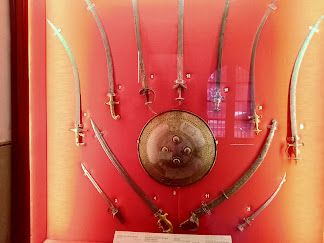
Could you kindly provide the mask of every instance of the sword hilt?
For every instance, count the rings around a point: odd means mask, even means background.
[[[246,227],[251,225],[251,222],[252,220],[248,218],[243,218],[243,220],[244,222],[238,225],[237,228],[238,230],[242,232],[244,231]]]
[[[153,100],[155,93],[154,95],[154,91],[152,89],[148,88],[142,88],[139,92],[140,95],[144,96],[145,100],[145,105],[149,105],[152,104],[154,99]],[[151,96],[153,97],[151,100]]]
[[[259,124],[261,121],[262,116],[257,114],[256,110],[255,109],[252,116],[248,116],[248,119],[252,120],[253,124],[254,124],[254,128],[253,130],[256,134],[257,135],[262,131],[259,127]]]
[[[215,105],[214,110],[217,111],[221,111],[220,104],[221,106],[221,102],[225,99],[225,97],[221,95],[221,90],[217,88],[215,93],[214,102]]]
[[[298,147],[304,146],[304,143],[299,140],[301,139],[297,136],[294,136],[289,139],[292,141],[287,143],[286,153],[287,151],[289,158],[290,156],[289,149],[292,148],[293,148],[294,160],[301,160],[300,154],[301,152],[300,153],[300,148]]]
[[[75,142],[77,146],[81,146],[86,144],[83,141],[84,136],[85,136],[84,132],[88,130],[84,129],[83,128],[83,124],[76,124],[74,128],[69,130],[75,133]]]
[[[113,218],[117,218],[119,221],[119,222],[123,224],[124,223],[124,219],[122,215],[118,209],[119,208],[117,208],[113,206],[112,206],[107,210],[110,211],[113,217]]]
[[[175,99],[181,103],[184,99],[184,97],[182,95],[183,90],[187,88],[187,86],[185,80],[181,79],[177,79],[175,82],[174,87],[174,89],[177,89],[178,95],[179,96]]]
[[[109,101],[104,104],[109,105],[111,113],[112,118],[115,120],[116,120],[120,119],[120,115],[117,115],[115,111],[115,105],[119,104],[119,102],[114,100],[114,98],[115,94],[113,93],[108,93]]]
[[[157,222],[158,226],[162,231],[164,233],[173,233],[173,226],[171,222],[167,218],[168,214],[162,212],[164,211],[160,210],[153,215],[158,218],[159,218]]]
[[[179,225],[179,227],[185,230],[197,230],[199,226],[199,219],[195,213],[192,213],[189,219],[186,220]]]

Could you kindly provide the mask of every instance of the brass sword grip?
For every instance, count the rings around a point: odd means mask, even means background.
[[[251,120],[252,120],[254,126],[254,130],[253,130],[256,134],[257,135],[262,131],[259,126],[259,124],[261,121],[262,116],[257,114],[256,110],[255,109],[252,115],[252,116],[247,117]]]
[[[157,222],[158,225],[161,230],[162,228],[162,232],[165,233],[173,233],[173,226],[171,222],[167,218],[168,214],[166,213],[162,214],[164,213],[160,210],[154,216],[159,218]]]
[[[113,93],[108,93],[109,101],[104,104],[109,105],[111,113],[112,118],[115,120],[116,120],[120,119],[120,115],[117,115],[115,111],[115,105],[120,103],[118,101],[114,101],[114,98],[115,94]]]

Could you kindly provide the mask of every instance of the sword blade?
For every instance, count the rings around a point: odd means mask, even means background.
[[[117,120],[121,117],[118,115],[116,115],[115,109],[115,105],[120,103],[119,102],[114,100],[115,92],[115,83],[114,76],[113,61],[112,57],[111,50],[106,32],[102,22],[98,14],[97,13],[94,3],[90,0],[84,0],[88,7],[88,10],[91,12],[94,19],[99,30],[105,51],[106,61],[107,70],[108,74],[107,74],[109,90],[108,94],[109,100],[106,104],[110,106],[111,115],[114,120]]]
[[[136,0],[132,0],[133,11],[135,26],[135,33],[137,46],[138,52],[138,82],[142,83],[141,84],[143,89],[147,89],[148,88],[148,84],[147,84],[145,67],[143,59],[142,43],[141,39],[140,26],[139,12],[138,7],[138,1]]]
[[[324,20],[324,15],[322,15],[317,21],[314,25],[314,26],[310,28],[310,30],[303,43],[298,53],[293,69],[291,78],[290,91],[290,111],[291,133],[292,137],[298,139],[297,123],[296,106],[296,94],[298,78],[299,73],[302,61],[304,57],[306,51],[310,43],[312,38],[316,32],[318,32],[321,21]]]
[[[249,79],[250,81],[250,90],[251,108],[251,112],[255,111],[256,106],[255,93],[255,63],[256,51],[260,36],[264,26],[270,14],[277,8],[274,3],[272,3],[268,5],[268,7],[263,16],[258,27],[253,43],[251,58],[250,65]]]
[[[174,84],[173,88],[177,90],[178,96],[176,99],[179,103],[180,104],[183,102],[184,98],[182,95],[183,90],[187,88],[186,82],[183,78],[183,30],[184,26],[183,28],[184,4],[184,0],[178,0],[178,23],[177,44],[177,78],[174,82]]]
[[[146,73],[143,55],[141,36],[140,29],[140,23],[138,5],[138,1],[136,0],[132,0],[133,13],[135,26],[135,34],[137,46],[138,54],[138,82],[141,83],[142,89],[141,88],[140,93],[144,98],[144,104],[154,113],[156,113],[152,110],[151,105],[154,101],[155,95],[154,97],[154,92],[149,86]]]
[[[290,105],[290,121],[291,137],[286,140],[290,140],[287,145],[286,151],[290,156],[290,148],[292,148],[291,153],[296,161],[300,160],[300,154],[301,152],[299,147],[305,145],[300,141],[300,137],[298,136],[297,121],[296,98],[296,94],[298,78],[300,67],[306,51],[310,43],[312,38],[317,31],[318,33],[320,23],[324,19],[324,15],[321,15],[313,27],[310,27],[310,30],[299,51],[294,65],[291,78],[289,95]]]
[[[180,227],[186,230],[193,230],[199,228],[199,218],[206,214],[210,214],[211,210],[223,202],[228,199],[247,183],[260,166],[266,156],[272,142],[278,123],[276,120],[272,120],[270,131],[268,135],[260,153],[256,160],[255,160],[247,171],[228,189],[224,191],[221,195],[216,198],[212,199],[209,203],[205,203],[200,207],[193,211],[190,217],[185,221],[180,224]]]
[[[244,231],[245,227],[247,227],[260,213],[266,209],[277,195],[281,189],[283,185],[286,181],[286,173],[285,173],[279,185],[276,190],[266,202],[251,215],[248,217],[243,219],[244,222],[243,223],[238,225],[237,227],[240,231]]]
[[[221,111],[221,104],[225,98],[222,94],[221,87],[222,66],[223,45],[224,41],[224,36],[227,19],[228,14],[230,5],[230,0],[226,0],[222,18],[221,27],[219,33],[218,53],[217,56],[217,64],[215,76],[215,84],[216,88],[215,89],[214,106],[214,110],[218,112]]]
[[[93,119],[90,118],[91,124],[96,136],[96,137],[105,153],[108,157],[121,176],[122,176],[131,187],[145,203],[151,210],[154,214],[158,212],[159,208],[148,198],[144,192],[135,182],[119,162],[104,139]]]
[[[273,200],[281,189],[283,185],[286,181],[286,173],[285,173],[281,181],[280,182],[280,183],[276,190],[266,202],[250,216],[249,217],[250,220],[254,220],[263,210],[269,206],[269,205]]]
[[[106,31],[100,18],[98,14],[97,13],[94,3],[90,0],[84,0],[88,7],[88,9],[92,14],[93,17],[100,32],[101,38],[104,46],[106,59],[106,64],[107,66],[108,76],[109,92],[113,94],[114,94],[114,80],[113,65],[111,51]]]
[[[164,233],[172,233],[173,231],[173,226],[171,222],[167,219],[168,214],[167,213],[163,213],[163,211],[156,206],[147,196],[144,192],[135,182],[119,162],[104,139],[98,128],[93,120],[90,117],[91,124],[96,136],[96,137],[104,151],[112,163],[119,173],[126,181],[129,185],[137,194],[144,202],[151,211],[153,212],[154,216],[158,218],[157,225],[158,223],[159,228],[161,228]]]
[[[108,205],[111,212],[114,218],[115,216],[120,220],[121,224],[124,221],[118,209],[118,208],[115,207],[112,201],[108,196],[101,188],[92,176],[83,163],[81,163],[81,167],[83,171],[85,176],[87,177],[98,192],[100,195]]]
[[[82,127],[81,118],[81,96],[80,81],[78,69],[76,61],[71,49],[61,33],[61,30],[56,27],[48,18],[47,22],[49,25],[53,30],[56,36],[57,36],[64,48],[69,57],[70,61],[72,65],[73,74],[75,86],[75,126],[78,127]]]
[[[219,32],[219,36],[218,51],[217,58],[216,77],[216,88],[220,89],[221,80],[222,64],[223,45],[224,41],[224,36],[226,25],[228,15],[230,4],[230,0],[226,0],[222,18],[221,27]]]
[[[183,78],[183,30],[184,26],[183,22],[184,8],[184,0],[178,0],[178,31],[177,50],[177,78],[178,80],[182,80]]]

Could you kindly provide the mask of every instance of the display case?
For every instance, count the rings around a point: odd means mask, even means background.
[[[83,1],[29,0],[30,134],[31,242],[111,242],[115,231],[161,232],[156,221],[161,220],[162,226],[169,228],[168,221],[173,224],[173,233],[231,235],[234,242],[321,242],[323,226],[323,146],[321,139],[324,100],[321,95],[323,89],[324,37],[321,31],[313,36],[300,65],[296,95],[297,132],[305,146],[293,147],[291,127],[291,98],[292,76],[305,39],[310,32],[324,12],[324,5],[321,1],[291,0],[277,2],[243,0],[239,1],[185,0],[151,1],[147,0]],[[286,174],[286,181],[271,203],[241,231],[236,227],[265,204],[276,190]],[[202,212],[194,231],[178,226],[196,212],[199,207]],[[112,216],[111,205],[118,209],[124,220]],[[221,198],[216,207],[212,207],[215,198]],[[208,166],[202,171],[198,171],[198,165]],[[217,90],[221,91],[222,98],[217,100]],[[95,188],[91,175],[100,188]],[[167,221],[163,220],[164,213],[168,214]],[[256,111],[259,121],[253,118]],[[194,172],[200,174],[192,179]],[[152,170],[151,162],[157,166]]]

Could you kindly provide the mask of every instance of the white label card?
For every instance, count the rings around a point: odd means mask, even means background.
[[[114,237],[113,243],[170,243],[232,243],[231,236],[225,235],[200,235],[178,234],[174,234],[154,233],[138,232],[116,231]]]

